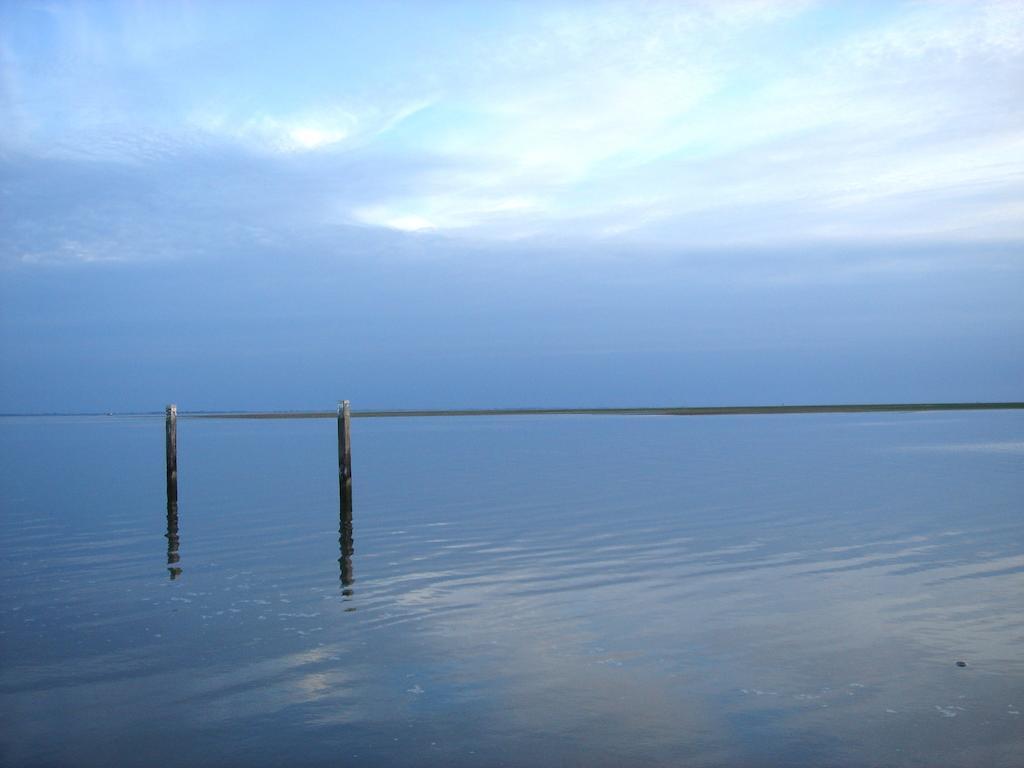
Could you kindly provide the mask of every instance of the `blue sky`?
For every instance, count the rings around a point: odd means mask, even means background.
[[[368,406],[555,405],[1022,398],[1024,321],[1024,6],[1016,2],[826,2],[516,3],[26,2],[0,3],[0,356],[0,411],[156,408],[173,398],[185,408],[321,407],[344,395]]]

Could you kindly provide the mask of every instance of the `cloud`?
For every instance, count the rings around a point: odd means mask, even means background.
[[[195,252],[237,237],[310,237],[353,226],[483,241],[577,239],[697,248],[834,240],[1011,241],[1023,238],[1024,171],[1019,84],[1024,74],[1024,10],[1015,2],[868,5],[798,2],[650,3],[491,7],[476,17],[445,6],[428,15],[417,5],[402,6],[403,26],[374,7],[353,6],[322,17],[267,3],[252,18],[251,35],[234,23],[241,6],[187,7],[179,17],[143,6],[76,4],[6,8],[7,33],[0,33],[3,188],[7,198],[28,194],[32,202],[18,201],[13,251],[37,261],[105,258],[141,237],[150,252]],[[57,185],[82,173],[93,181],[74,201]]]
[[[207,128],[214,132],[226,132],[239,139],[282,152],[310,151],[337,144],[344,141],[351,136],[356,124],[354,117],[345,113],[341,113],[328,118],[304,117],[283,120],[269,116],[248,119],[238,127],[225,130],[223,122],[210,124]]]
[[[348,108],[341,106],[324,107],[293,114],[277,114],[267,113],[230,115],[210,110],[198,112],[189,118],[189,123],[199,132],[217,140],[236,143],[253,150],[274,153],[297,153],[331,149],[348,149],[364,145],[380,135],[397,127],[403,121],[429,106],[429,99],[408,103]]]
[[[770,59],[776,70],[766,77],[757,73],[765,57],[755,38],[774,35],[783,43],[795,34],[784,25],[806,8],[766,4],[718,15],[657,5],[646,14],[627,14],[614,7],[605,16],[569,9],[542,20],[530,36],[513,36],[482,71],[488,85],[472,91],[474,110],[451,123],[432,146],[453,165],[441,174],[411,178],[400,197],[353,210],[354,219],[389,226],[389,222],[430,221],[438,228],[513,237],[574,231],[619,236],[658,232],[693,246],[779,236],[756,219],[757,208],[785,207],[784,228],[789,238],[881,236],[916,237],[1016,238],[1024,232],[1011,215],[1022,192],[1019,112],[1010,99],[1021,72],[1021,12],[1007,3],[975,8],[909,8],[847,35],[818,40]],[[530,199],[530,206],[508,207],[500,217],[480,199]],[[732,219],[731,232],[702,226],[712,210]]]

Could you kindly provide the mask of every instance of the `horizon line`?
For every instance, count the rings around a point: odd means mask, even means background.
[[[1008,401],[1001,402],[880,403],[838,404],[679,406],[628,407],[546,407],[439,409],[376,409],[351,412],[352,418],[391,418],[414,417],[564,415],[675,415],[679,416],[838,413],[995,410],[1024,410],[1024,402]],[[177,417],[204,419],[313,419],[337,417],[337,410],[255,411],[237,411],[215,410],[179,411]],[[74,412],[0,413],[0,417],[98,417],[163,416],[165,410],[134,412]]]

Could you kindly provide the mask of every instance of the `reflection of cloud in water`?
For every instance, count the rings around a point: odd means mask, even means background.
[[[856,733],[868,740],[879,714],[904,718],[908,727],[924,715],[934,716],[934,701],[921,698],[925,679],[945,673],[952,650],[968,643],[973,658],[986,659],[1011,676],[1022,670],[1012,639],[1021,625],[1010,609],[1019,593],[1021,556],[992,539],[947,528],[908,535],[899,515],[838,515],[825,511],[803,527],[754,518],[741,523],[723,517],[720,527],[689,528],[716,519],[714,510],[693,510],[685,515],[617,522],[598,515],[571,528],[520,533],[518,540],[487,542],[476,529],[458,549],[471,559],[448,570],[406,571],[375,580],[373,589],[390,610],[369,620],[366,627],[386,632],[405,622],[423,620],[413,641],[432,647],[422,657],[473,660],[444,667],[443,679],[461,691],[486,686],[492,699],[481,713],[496,732],[557,733],[569,739],[600,735],[601,743],[629,744],[633,759],[671,743],[681,760],[706,760],[748,740],[730,719],[784,721],[794,734]],[[429,560],[459,545],[457,536],[441,542],[409,529],[415,560]],[[957,443],[952,449],[982,450],[1024,443]],[[982,600],[966,579],[990,577]],[[975,617],[1007,616],[1001,632]],[[990,701],[971,704],[978,717],[989,717]],[[773,697],[742,696],[741,690],[774,692]],[[879,760],[895,742],[879,746]],[[851,529],[859,533],[859,542],[848,543]]]
[[[352,684],[358,675],[344,662],[345,652],[341,645],[333,644],[265,660],[222,672],[209,671],[189,678],[178,703],[202,703],[196,710],[205,722],[224,722],[271,714],[294,705],[323,700],[340,701],[353,697]],[[346,705],[349,719],[358,719],[352,712],[352,706]],[[180,680],[175,687],[182,690]]]

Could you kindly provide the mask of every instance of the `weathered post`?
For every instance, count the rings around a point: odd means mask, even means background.
[[[350,404],[348,400],[344,400],[339,403],[338,410],[338,447],[339,479],[342,484],[350,482],[352,477],[351,464],[350,421],[351,417],[350,410]]]
[[[172,404],[166,407],[165,416],[166,446],[166,479],[167,501],[167,562],[170,579],[174,580],[181,574],[182,570],[177,564],[180,559],[179,553],[177,482],[176,429],[176,422],[177,412],[176,405]]]
[[[177,411],[175,403],[166,407],[165,417],[166,437],[166,476],[168,504],[177,503],[177,466],[176,443],[176,425]]]
[[[352,485],[350,423],[351,417],[349,400],[343,400],[338,405],[338,458],[340,509],[339,534],[340,555],[339,559],[341,588],[344,599],[350,599],[352,594],[353,572],[352,568],[353,540],[352,515]]]

